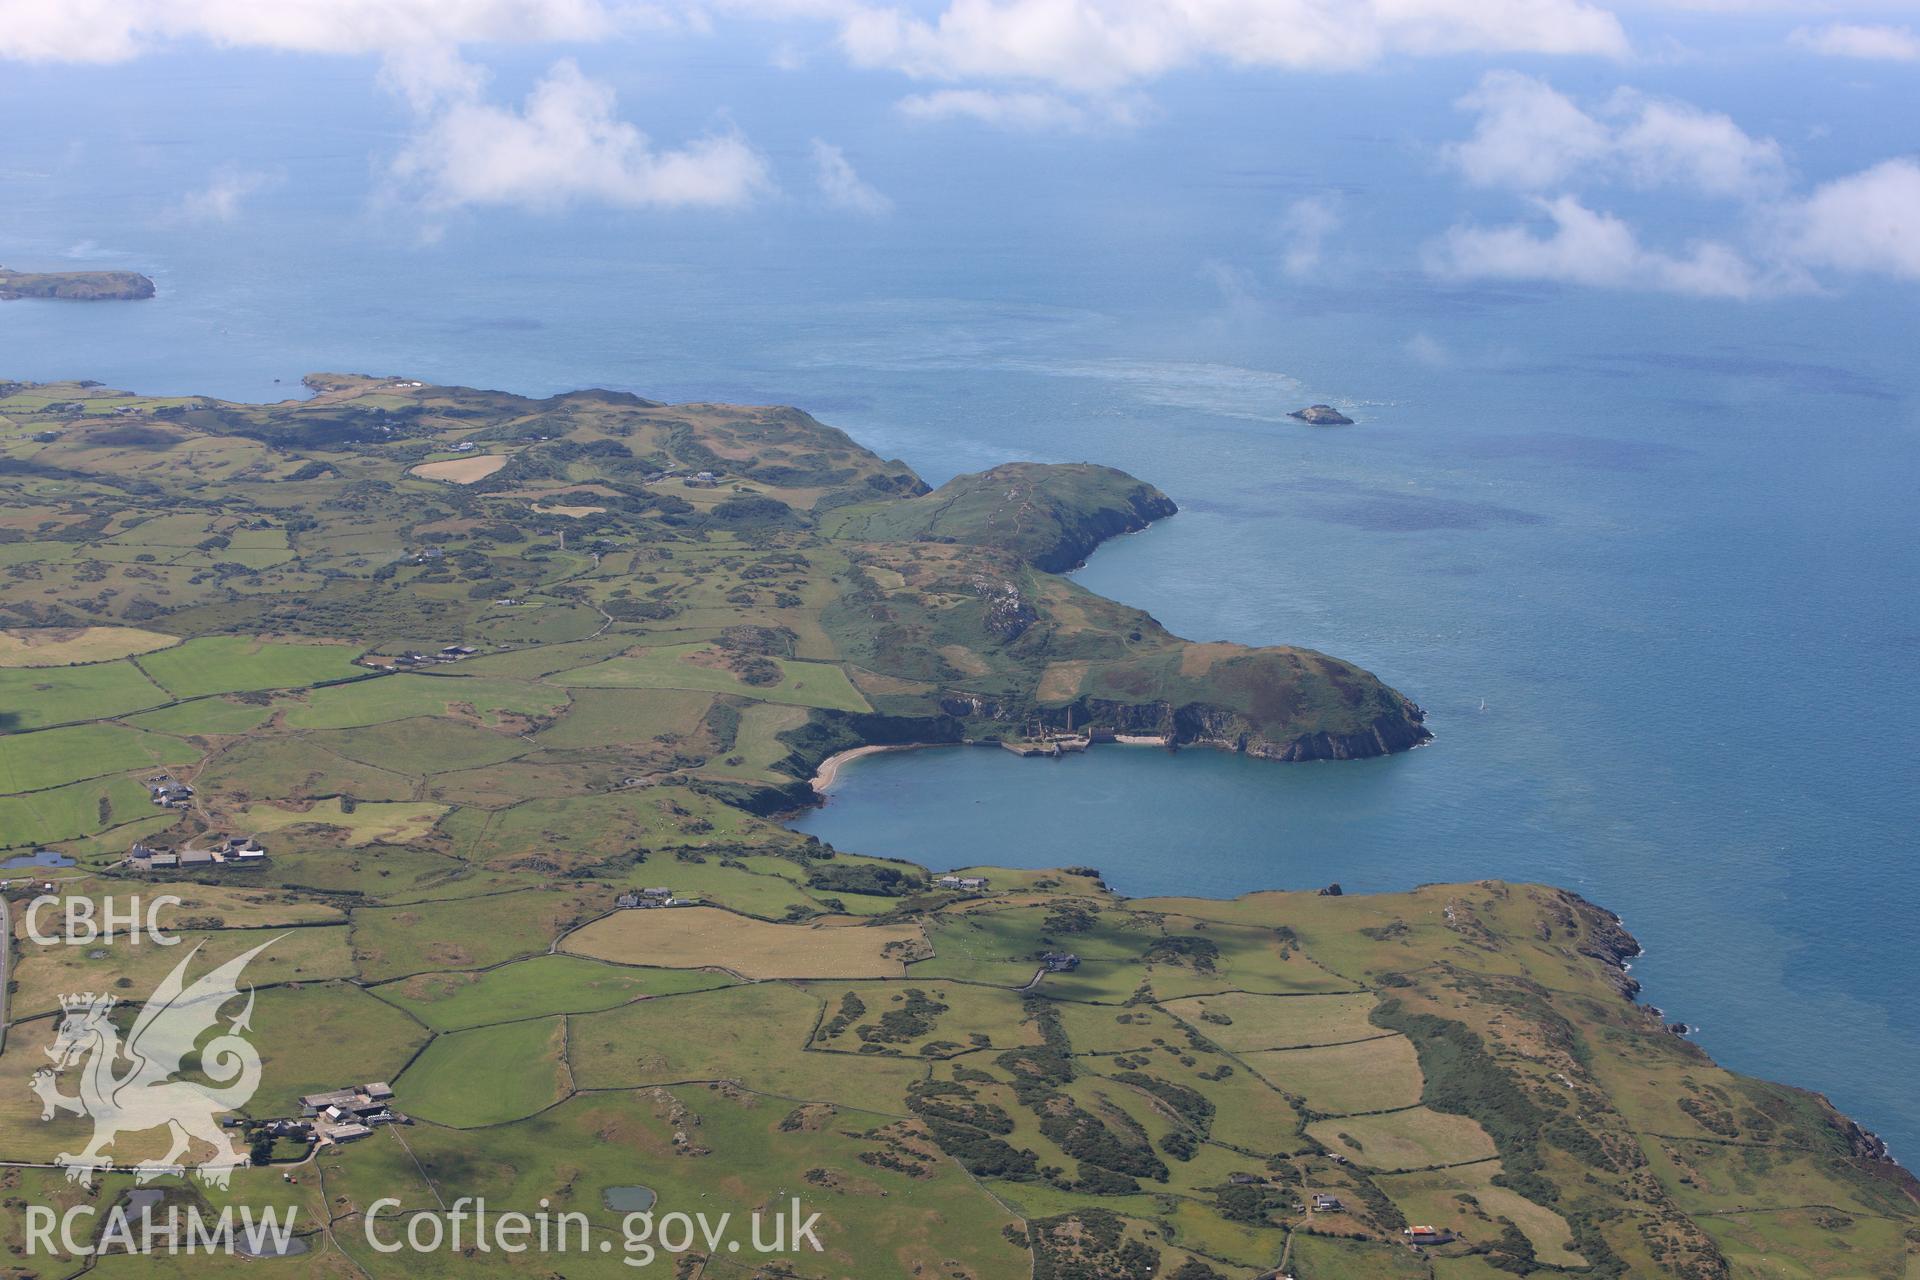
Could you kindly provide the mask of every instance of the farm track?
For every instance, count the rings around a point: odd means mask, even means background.
[[[9,1021],[9,967],[11,946],[10,921],[10,909],[4,897],[0,897],[0,1055],[4,1055]]]

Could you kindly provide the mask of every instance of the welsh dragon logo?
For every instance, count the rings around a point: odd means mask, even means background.
[[[62,1153],[55,1158],[70,1182],[90,1184],[95,1174],[114,1167],[105,1151],[120,1136],[167,1128],[172,1148],[162,1157],[133,1165],[139,1183],[186,1170],[182,1160],[195,1142],[212,1148],[213,1155],[197,1164],[199,1175],[208,1184],[225,1189],[233,1170],[250,1162],[219,1123],[221,1114],[245,1106],[261,1081],[261,1057],[243,1033],[249,1029],[255,997],[249,985],[244,1010],[228,1019],[226,1029],[201,1045],[202,1036],[220,1025],[222,1008],[240,996],[239,979],[247,965],[277,938],[230,960],[187,987],[184,976],[200,945],[183,958],[136,1015],[124,1043],[111,1016],[118,1002],[112,996],[89,993],[62,997],[63,1017],[54,1044],[45,1051],[56,1065],[36,1071],[30,1088],[42,1101],[44,1122],[65,1111],[94,1120],[93,1140],[78,1154]],[[60,1093],[58,1074],[78,1069],[78,1096]],[[213,1083],[179,1078],[189,1057],[197,1055],[198,1075]]]

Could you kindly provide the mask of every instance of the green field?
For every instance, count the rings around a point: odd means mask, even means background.
[[[1311,1109],[1329,1115],[1410,1106],[1420,1101],[1424,1082],[1413,1046],[1404,1036],[1390,1036],[1330,1047],[1248,1053],[1241,1055],[1250,1068],[1277,1087],[1303,1099]]]
[[[137,659],[142,669],[176,699],[247,690],[298,688],[365,675],[365,670],[352,664],[358,650],[349,646],[273,642],[234,637],[203,637]]]
[[[1370,993],[1355,995],[1268,996],[1230,992],[1169,1002],[1166,1007],[1202,1031],[1210,1039],[1231,1050],[1244,1052],[1339,1044],[1378,1037],[1382,1031],[1369,1020],[1378,1000]]]
[[[187,736],[244,734],[258,728],[276,713],[272,705],[224,698],[202,698],[127,717],[126,723],[155,732]]]
[[[131,778],[117,777],[80,782],[27,794],[0,796],[0,846],[16,848],[62,843],[97,834],[154,815],[145,786]]]
[[[516,736],[449,719],[434,717],[418,717],[351,729],[312,734],[308,740],[338,755],[396,773],[436,773],[494,765],[531,752],[533,745]]]
[[[645,999],[726,985],[730,980],[722,975],[695,971],[614,966],[573,956],[544,955],[482,972],[428,974],[375,988],[379,997],[405,1009],[438,1031],[451,1031],[559,1013],[586,1013]]]
[[[113,724],[89,724],[0,737],[0,793],[35,791],[113,773],[191,763],[198,760],[202,752],[179,739]]]
[[[1392,1171],[1466,1164],[1493,1158],[1497,1148],[1479,1124],[1467,1117],[1440,1113],[1422,1106],[1376,1115],[1353,1115],[1313,1123],[1307,1132],[1331,1149],[1366,1167]]]
[[[0,729],[8,732],[87,721],[158,706],[171,700],[168,694],[128,661],[120,661],[65,668],[0,668]]]
[[[376,981],[422,973],[471,970],[545,952],[566,929],[612,906],[601,892],[552,888],[366,909],[355,912],[353,940],[363,976]]]
[[[563,1018],[547,1018],[505,1024],[438,1036],[395,1083],[404,1090],[408,1109],[425,1120],[458,1128],[472,1128],[499,1124],[533,1115],[565,1097],[570,1087],[565,1058],[566,1026]]]
[[[746,1087],[797,1102],[828,1102],[856,1108],[873,1107],[905,1114],[897,1100],[908,1081],[920,1075],[919,1063],[888,1058],[803,1051],[822,1005],[816,997],[778,984],[757,984],[665,998],[571,1019],[572,1063],[578,1088],[635,1088],[693,1080],[736,1080]]]
[[[546,715],[567,705],[566,693],[513,680],[419,674],[390,676],[310,691],[302,702],[287,708],[287,723],[295,728],[336,729],[383,723],[420,716],[447,716],[457,707],[470,707],[487,723],[497,723],[501,714]]]
[[[611,742],[651,740],[669,733],[688,734],[697,732],[714,698],[707,692],[690,690],[596,688],[577,697],[554,724],[536,737],[542,748],[591,748]]]
[[[261,1047],[264,1063],[263,1084],[248,1108],[255,1115],[298,1115],[300,1096],[370,1081],[393,1079],[427,1040],[429,1033],[407,1016],[344,982],[261,990],[254,1010],[255,1043]]]
[[[775,684],[751,685],[722,670],[698,665],[686,659],[707,650],[703,645],[671,645],[637,650],[603,662],[550,676],[551,683],[574,688],[636,688],[701,690],[745,696],[756,700],[849,711],[869,711],[869,706],[838,666],[781,659],[774,660],[782,676]]]

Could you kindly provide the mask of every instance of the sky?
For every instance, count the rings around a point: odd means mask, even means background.
[[[1920,151],[1910,112],[1920,65],[1920,5],[1712,1],[1609,5],[1588,0],[680,0],[0,0],[0,64],[42,75],[90,76],[145,59],[296,59],[333,61],[378,118],[356,200],[426,246],[490,216],[604,210],[628,218],[642,236],[651,217],[795,210],[876,225],[908,215],[913,174],[883,164],[899,147],[1020,148],[1041,137],[1091,154],[1189,124],[1178,117],[1206,86],[1306,80],[1330,94],[1377,91],[1381,75],[1416,69],[1433,93],[1406,110],[1444,119],[1443,138],[1416,159],[1437,177],[1400,247],[1410,267],[1437,281],[1510,281],[1743,302],[1920,282]],[[669,110],[618,74],[624,55],[749,63],[795,84],[785,124],[803,128],[818,85],[830,82],[869,95],[876,106],[854,140],[841,113],[825,111],[804,149],[773,148],[733,114],[724,82],[681,81]],[[239,148],[165,201],[166,218],[213,227],[234,224],[291,180],[288,170],[244,161]],[[1352,213],[1335,193],[1307,192],[1272,210],[1277,271],[1306,280],[1338,256]],[[1857,90],[1864,107],[1837,126],[1767,111],[1765,96],[1811,82]]]

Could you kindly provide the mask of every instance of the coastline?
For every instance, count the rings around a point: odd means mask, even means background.
[[[939,746],[961,745],[953,743],[903,743],[899,744],[873,744],[850,749],[833,754],[821,761],[809,783],[817,795],[825,795],[836,783],[841,767],[852,760],[881,753],[918,750]]]

